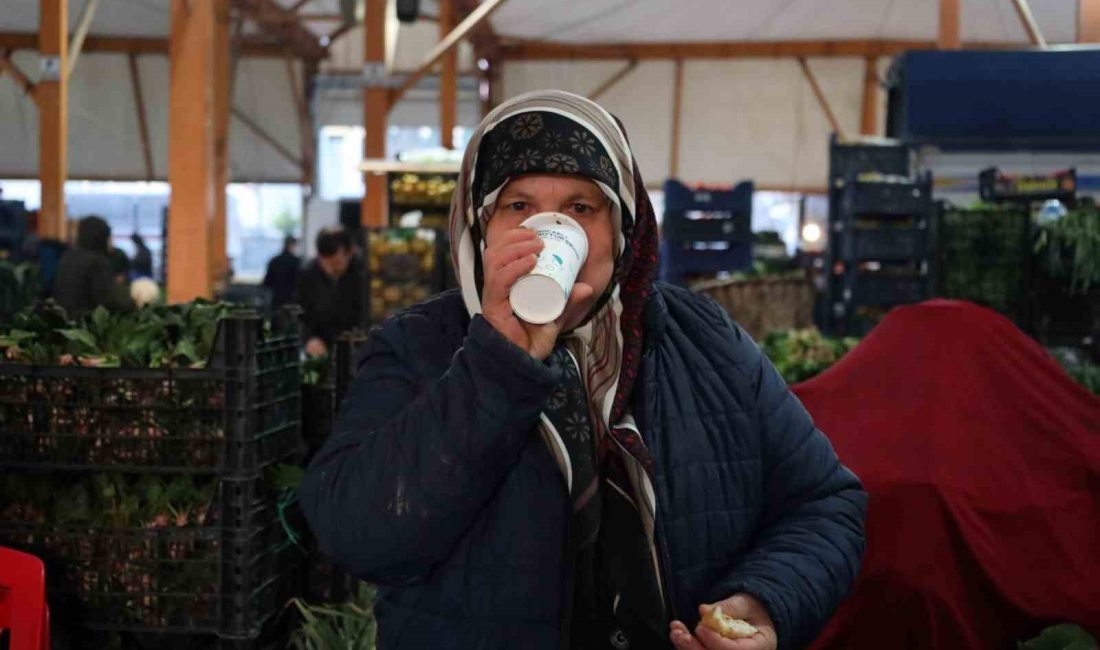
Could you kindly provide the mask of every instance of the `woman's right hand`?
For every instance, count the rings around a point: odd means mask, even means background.
[[[526,228],[518,228],[505,232],[497,241],[487,242],[483,257],[484,288],[482,294],[482,315],[496,330],[514,344],[523,349],[536,359],[545,360],[552,351],[562,327],[561,319],[544,325],[536,325],[525,322],[515,316],[509,300],[510,292],[517,281],[535,268],[543,243],[534,231]],[[579,283],[574,286],[570,296],[570,304],[586,301],[594,291],[588,284]]]

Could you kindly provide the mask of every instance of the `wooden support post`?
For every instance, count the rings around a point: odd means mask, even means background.
[[[41,187],[41,205],[39,221],[39,234],[44,237],[64,239],[66,214],[64,188],[67,175],[68,105],[67,75],[68,63],[68,0],[39,0],[40,16],[39,47],[43,71],[35,91],[39,107],[39,172]]]
[[[618,83],[630,73],[636,67],[638,63],[637,59],[631,59],[625,65],[610,76],[595,89],[588,94],[588,99],[595,101]]]
[[[1100,42],[1100,0],[1078,0],[1077,42],[1082,43],[1096,43]]]
[[[1035,19],[1027,0],[1013,0],[1013,4],[1018,16],[1025,31],[1028,35],[1030,42],[1035,46],[1041,49],[1045,49],[1047,44]]]
[[[375,84],[364,89],[364,116],[365,136],[364,157],[368,159],[383,159],[386,155],[387,118],[390,106],[389,89],[383,84],[385,59],[385,26],[386,0],[365,0],[366,4],[364,23],[364,68],[370,68],[377,73],[370,75]],[[365,226],[386,226],[388,221],[388,204],[386,176],[377,174],[365,173],[365,192],[361,206],[361,223]]]
[[[214,91],[214,217],[211,230],[209,265],[214,283],[218,284],[228,277],[227,237],[227,193],[230,170],[229,141],[230,111],[232,99],[233,58],[230,34],[231,13],[229,0],[210,0],[215,3],[214,48],[213,55]]]
[[[683,74],[684,62],[681,58],[675,61],[674,77],[673,100],[672,130],[670,160],[670,178],[678,178],[679,155],[680,151],[683,92]]]
[[[132,90],[134,96],[135,108],[142,150],[145,173],[145,180],[153,181],[155,175],[151,150],[147,118],[144,101],[137,55],[129,54],[128,59]]]
[[[876,135],[878,130],[879,81],[877,71],[877,59],[873,57],[866,57],[864,63],[864,81],[862,94],[861,121],[860,134],[865,135]]]
[[[806,59],[799,57],[798,62],[805,78],[810,85],[817,102],[824,113],[833,131],[843,140],[844,134],[828,102],[818,81],[810,68]]]
[[[448,149],[454,149],[453,133],[456,122],[457,100],[457,48],[451,48],[444,56],[441,63],[439,96],[440,110],[441,147]],[[439,34],[441,40],[445,39],[450,32],[454,24],[455,4],[453,0],[439,0]]]
[[[939,0],[939,26],[936,46],[940,49],[957,49],[961,48],[960,23],[960,11],[959,0]]]
[[[170,34],[169,145],[168,176],[171,188],[168,218],[167,299],[170,303],[184,302],[199,297],[210,297],[213,281],[209,261],[211,257],[211,230],[215,216],[215,54],[216,13],[213,3],[208,1],[171,0]]]

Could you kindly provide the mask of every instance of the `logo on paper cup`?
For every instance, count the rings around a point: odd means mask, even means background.
[[[545,324],[556,320],[563,312],[578,274],[586,259],[588,251],[588,241],[583,228],[568,216],[558,213],[540,213],[525,220],[520,226],[534,230],[545,245],[532,272],[517,281],[510,294],[510,302],[514,312],[521,319],[534,324]]]

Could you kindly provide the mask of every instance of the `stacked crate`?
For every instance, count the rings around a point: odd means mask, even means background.
[[[220,320],[213,354],[205,368],[99,368],[0,364],[0,463],[6,483],[0,498],[0,543],[44,558],[54,620],[89,632],[121,632],[148,639],[148,647],[163,647],[201,636],[224,648],[255,649],[286,601],[300,590],[300,554],[287,542],[274,491],[269,489],[262,472],[276,462],[292,462],[300,452],[300,374],[297,320],[281,318],[268,331],[258,314],[244,313]],[[165,503],[193,503],[185,512],[171,512],[146,520],[158,498]]]
[[[932,198],[931,175],[913,177],[910,171],[910,152],[905,146],[887,141],[839,142],[834,135],[830,149],[829,228],[826,261],[827,280],[824,330],[834,335],[863,335],[892,307],[924,300],[932,296],[935,288],[934,263],[938,209]]]
[[[442,290],[442,276],[439,270],[444,261],[440,251],[439,239],[440,231],[421,228],[380,228],[367,231],[367,275],[369,290],[368,299],[369,323],[376,324],[396,313],[428,298]]]
[[[686,286],[691,278],[712,277],[721,273],[751,269],[753,256],[753,239],[751,228],[753,186],[752,182],[743,182],[732,188],[690,188],[674,180],[668,180],[664,186],[665,211],[662,225],[660,275],[663,281]]]

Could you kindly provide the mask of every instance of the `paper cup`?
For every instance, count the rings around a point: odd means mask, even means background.
[[[585,261],[588,253],[588,241],[584,230],[574,219],[559,213],[548,212],[535,215],[522,222],[521,226],[535,231],[544,244],[534,270],[516,282],[510,293],[510,304],[517,317],[527,322],[540,325],[553,322],[563,313],[577,276]]]

